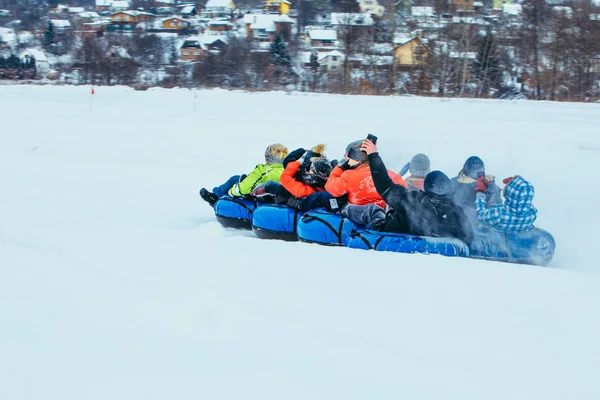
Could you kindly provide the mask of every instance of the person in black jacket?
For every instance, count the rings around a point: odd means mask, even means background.
[[[366,139],[361,149],[367,153],[372,176],[376,190],[391,209],[387,216],[385,225],[379,230],[383,231],[405,233],[421,236],[448,237],[455,237],[470,245],[473,237],[471,224],[462,209],[445,196],[450,188],[450,180],[442,171],[433,171],[427,174],[424,183],[424,191],[408,191],[404,186],[393,183],[387,173],[387,169],[377,151],[377,146]]]

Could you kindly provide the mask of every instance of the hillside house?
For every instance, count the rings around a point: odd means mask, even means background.
[[[180,61],[189,61],[194,62],[201,61],[205,56],[207,52],[218,52],[225,48],[228,45],[224,39],[217,36],[190,36],[185,40],[180,48]]]
[[[337,31],[332,29],[308,29],[305,36],[305,44],[315,49],[328,48],[336,49],[335,48],[337,40]]]
[[[266,0],[264,4],[264,10],[270,13],[283,14],[288,15],[290,10],[291,2],[287,0]]]
[[[96,10],[96,11],[101,12],[110,11],[110,8],[113,0],[95,0]]]
[[[67,32],[72,30],[72,26],[69,20],[55,19],[48,20],[53,24],[55,32],[58,33],[62,33]]]
[[[246,14],[244,17],[243,22],[246,26],[247,38],[263,42],[270,42],[274,41],[277,35],[282,35],[285,40],[289,40],[291,33],[291,29],[294,21],[287,15],[263,14]]]
[[[384,15],[385,11],[385,7],[383,5],[379,4],[377,0],[357,0],[360,11],[365,14],[374,15],[380,18]]]
[[[428,63],[431,52],[427,46],[418,37],[414,37],[405,42],[394,47],[392,51],[393,60],[396,65],[401,68],[411,68],[425,65]]]
[[[198,14],[196,7],[193,5],[187,5],[182,8],[181,9],[180,13],[183,18],[187,18],[195,16]]]
[[[187,20],[177,17],[172,17],[170,18],[166,18],[161,21],[161,28],[167,30],[180,31],[184,29],[191,29],[191,22]]]
[[[411,18],[418,22],[426,22],[436,17],[435,11],[433,7],[425,6],[411,6]]]
[[[228,16],[237,8],[233,0],[208,0],[205,10],[203,12],[203,16],[211,18]]]
[[[217,32],[228,32],[233,30],[234,25],[231,23],[227,21],[211,21],[208,23],[209,29],[210,31]]]
[[[112,1],[111,5],[110,6],[110,11],[113,12],[126,11],[130,9],[130,6],[128,1],[119,0],[117,1]]]

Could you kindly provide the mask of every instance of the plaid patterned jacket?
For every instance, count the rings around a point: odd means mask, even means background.
[[[486,201],[486,194],[482,192],[478,192],[476,197],[475,206],[479,221],[500,231],[507,232],[519,232],[531,230],[537,217],[537,210],[532,203],[534,195],[534,187],[527,181],[520,177],[518,177],[509,182],[505,190],[505,200],[503,204],[488,208]]]

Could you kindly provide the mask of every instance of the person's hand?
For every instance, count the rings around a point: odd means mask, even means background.
[[[298,160],[296,161],[300,163],[301,166],[305,161],[305,157],[306,158],[308,152],[305,151],[300,158],[296,159]]]
[[[343,170],[345,171],[345,170],[349,169],[348,159],[347,158],[343,158],[339,160],[337,166],[338,167]]]
[[[361,151],[363,151],[367,153],[369,155],[377,152],[378,151],[376,145],[369,140],[370,139],[365,139],[361,147]]]
[[[485,176],[480,176],[477,181],[476,188],[475,187],[476,192],[481,192],[485,193],[487,192],[487,188],[490,182],[489,181]]]

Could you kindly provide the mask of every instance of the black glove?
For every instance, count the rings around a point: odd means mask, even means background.
[[[339,163],[339,161],[335,159],[331,161],[330,160],[330,164],[332,168],[332,169],[336,167]]]
[[[283,160],[283,164],[284,168],[286,167],[288,163],[299,160],[306,151],[302,148],[299,148],[289,153],[287,157]]]
[[[302,199],[296,198],[297,197],[292,197],[288,199],[287,204],[288,207],[297,210],[302,210]]]
[[[315,156],[315,152],[314,154],[311,150],[307,151],[303,158],[304,158],[304,160],[300,168],[300,170],[304,170],[307,171],[309,170],[311,165],[311,161],[310,159]]]
[[[346,170],[350,169],[350,165],[348,164],[348,160],[344,160],[344,161],[338,163],[338,167],[345,171]]]

